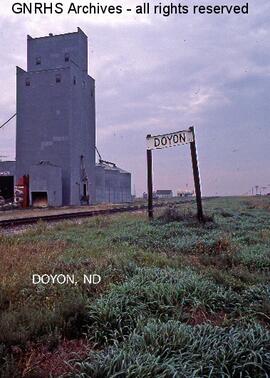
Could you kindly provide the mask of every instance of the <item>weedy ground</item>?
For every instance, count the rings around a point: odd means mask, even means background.
[[[150,223],[144,213],[92,218],[79,224],[73,222],[63,222],[50,227],[44,222],[19,235],[0,236],[0,375],[4,377],[151,377],[270,377],[270,371],[270,197],[255,198],[218,198],[205,201],[206,222],[202,225],[196,221],[195,204],[185,204],[169,207],[155,212],[155,219]],[[74,274],[78,276],[91,273],[101,274],[102,282],[98,285],[87,285],[80,282],[76,285],[33,285],[31,279],[33,273],[40,274]]]

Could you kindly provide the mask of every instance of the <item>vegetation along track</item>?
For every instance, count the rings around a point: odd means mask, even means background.
[[[139,205],[127,205],[119,207],[114,207],[103,209],[95,210],[91,210],[76,212],[53,214],[41,215],[16,218],[0,220],[0,228],[10,228],[24,225],[37,223],[39,221],[44,221],[48,222],[53,221],[57,221],[69,219],[98,216],[101,215],[108,215],[116,213],[130,212],[144,210],[148,209],[146,204],[141,204]],[[196,201],[193,199],[187,199],[175,202],[166,202],[158,203],[154,204],[154,207],[164,207],[170,205],[175,205],[183,203],[192,202]]]

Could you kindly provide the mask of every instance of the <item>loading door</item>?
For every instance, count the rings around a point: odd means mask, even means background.
[[[5,201],[12,202],[13,202],[14,198],[14,177],[12,176],[0,176],[0,196],[4,197]]]
[[[48,207],[48,197],[47,192],[33,192],[31,193],[32,197],[32,206],[35,207]]]

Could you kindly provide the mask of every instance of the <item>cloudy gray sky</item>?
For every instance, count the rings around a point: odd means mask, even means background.
[[[146,190],[146,152],[145,137],[148,133],[157,134],[180,130],[194,124],[196,133],[203,195],[229,195],[246,193],[255,185],[265,186],[270,185],[270,109],[270,0],[251,0],[249,15],[175,15],[166,18],[158,15],[138,16],[131,14],[104,16],[76,15],[36,16],[13,15],[11,11],[12,0],[1,3],[0,16],[1,47],[0,52],[1,69],[0,74],[0,124],[15,112],[15,65],[26,68],[26,35],[39,36],[75,31],[79,25],[89,37],[89,73],[96,79],[97,145],[104,159],[114,161],[123,168],[132,172],[137,195]],[[154,152],[154,189],[178,189],[193,188],[190,154],[188,145]],[[15,157],[15,121],[0,130],[0,155]],[[216,4],[244,4],[246,1],[223,1],[215,0]],[[125,0],[116,4],[134,7],[137,2]],[[214,4],[213,0],[200,0],[200,4]],[[185,4],[193,5],[194,1],[187,0]],[[112,5],[117,1],[111,0]]]

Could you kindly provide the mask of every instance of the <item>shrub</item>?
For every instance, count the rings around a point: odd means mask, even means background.
[[[252,246],[245,246],[240,252],[236,254],[235,259],[236,261],[241,263],[251,268],[270,268],[270,247],[267,245],[254,245]]]
[[[145,326],[137,328],[126,341],[109,348],[102,352],[93,353],[85,360],[77,364],[79,371],[77,377],[91,376],[92,378],[121,377],[125,378],[138,377],[196,377],[200,378],[213,377],[267,377],[270,370],[270,332],[261,326],[253,324],[253,326],[224,328],[208,325],[189,326],[177,321],[170,321],[163,323],[156,321],[150,321]]]
[[[7,345],[24,345],[27,341],[37,339],[42,337],[57,329],[61,331],[64,336],[71,337],[75,337],[81,334],[83,328],[86,323],[87,316],[86,301],[83,297],[78,295],[76,296],[67,294],[67,297],[58,302],[52,309],[44,307],[39,308],[28,305],[21,306],[20,309],[13,309],[3,312],[0,317],[0,342],[4,343]]]
[[[160,215],[157,218],[158,220],[163,222],[165,223],[182,221],[188,217],[191,217],[191,213],[185,214],[181,213],[179,209],[175,206],[169,206],[162,210]]]
[[[89,321],[88,333],[91,338],[99,343],[110,343],[116,339],[121,340],[131,333],[141,318],[145,319],[152,317],[163,320],[168,319],[182,319],[184,315],[183,308],[198,307],[203,307],[209,311],[214,311],[223,310],[230,311],[240,305],[240,298],[229,289],[227,290],[191,270],[178,271],[171,269],[148,269],[144,268],[139,270],[131,279],[120,286],[114,286],[110,292],[96,301],[89,309]]]

